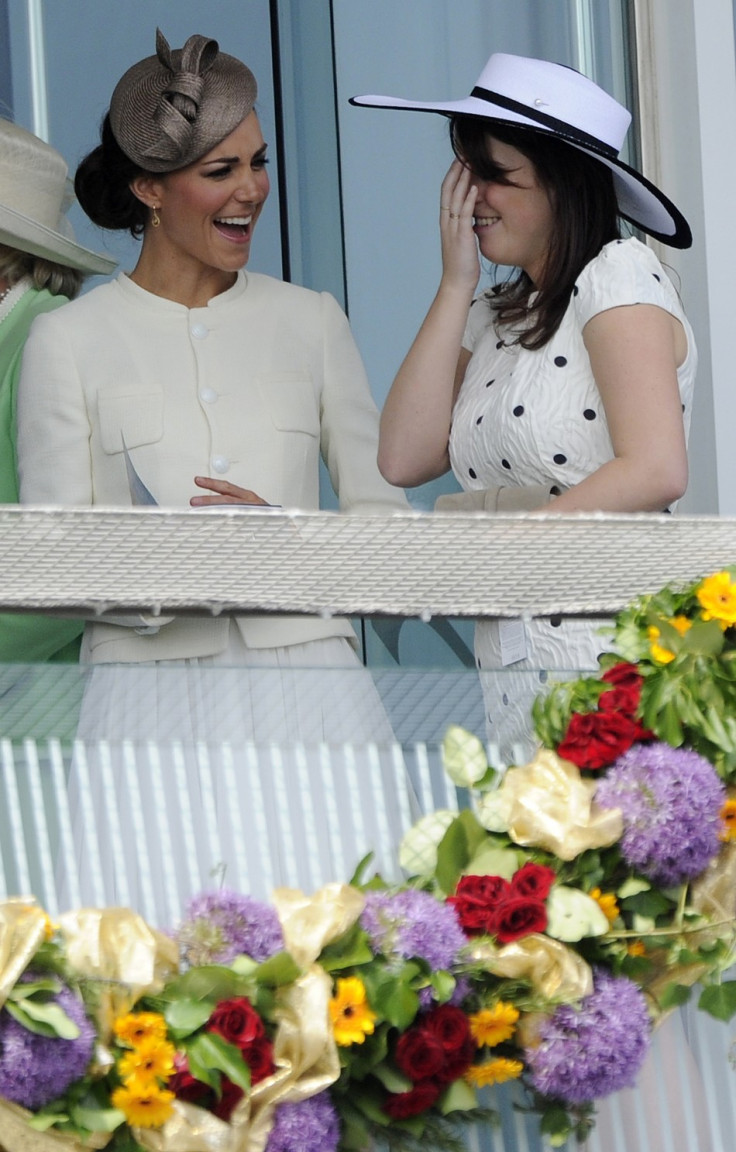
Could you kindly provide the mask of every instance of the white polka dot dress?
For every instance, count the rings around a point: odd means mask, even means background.
[[[688,340],[688,356],[677,373],[686,429],[689,425],[697,356],[693,334],[672,283],[654,253],[635,238],[608,243],[580,274],[561,325],[549,343],[537,351],[523,349],[495,326],[487,295],[478,298],[471,309],[463,344],[472,354],[454,411],[450,440],[450,456],[454,474],[465,491],[491,487],[545,484],[553,496],[583,480],[614,456],[605,415],[582,336],[584,326],[594,315],[614,307],[643,303],[661,307],[681,320]],[[498,622],[479,622],[476,631],[476,656],[484,687],[489,739],[499,744],[503,756],[512,756],[515,745],[528,749],[532,738],[528,714],[534,695],[541,689],[539,671],[593,669],[607,642],[599,624],[588,620],[552,618],[527,623],[527,657],[499,673],[502,664]]]

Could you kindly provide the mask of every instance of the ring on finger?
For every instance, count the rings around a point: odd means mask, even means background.
[[[450,210],[449,206],[441,205],[440,206],[440,210],[450,212]]]
[[[456,214],[451,212],[449,214],[449,218],[452,219],[457,220],[461,218],[460,214]]]

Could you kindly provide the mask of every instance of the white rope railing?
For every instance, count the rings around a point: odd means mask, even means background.
[[[67,611],[87,614],[117,611],[222,613],[231,611],[358,615],[483,617],[551,614],[611,615],[636,595],[673,583],[687,582],[736,561],[736,518],[611,515],[554,516],[403,513],[388,515],[346,515],[324,512],[256,512],[235,508],[213,510],[6,508],[0,509],[0,609]]]

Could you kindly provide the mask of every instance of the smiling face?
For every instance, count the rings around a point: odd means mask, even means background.
[[[156,207],[160,223],[157,227],[147,226],[144,243],[154,252],[159,268],[166,267],[170,273],[222,273],[225,283],[231,283],[235,273],[248,262],[253,231],[269,191],[269,181],[266,169],[266,148],[255,112],[251,112],[226,138],[196,162],[182,169],[159,176],[144,175],[133,182],[132,189],[150,208]]]
[[[488,158],[492,166],[502,172],[506,183],[490,180],[474,174],[473,182],[479,187],[474,216],[474,228],[482,255],[495,264],[522,268],[536,285],[540,283],[547,260],[554,224],[554,213],[548,192],[540,182],[532,162],[515,147],[487,136]]]

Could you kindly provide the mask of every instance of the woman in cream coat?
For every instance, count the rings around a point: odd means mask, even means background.
[[[95,223],[143,237],[136,268],[34,324],[26,350],[19,399],[19,465],[23,503],[128,506],[131,502],[126,456],[158,505],[173,507],[240,503],[317,509],[320,452],[345,511],[391,511],[407,508],[403,494],[381,479],[376,464],[378,417],[346,318],[332,297],[245,271],[254,229],[269,191],[266,148],[254,107],[257,83],[248,68],[203,36],[191,36],[181,50],[172,51],[159,31],[156,54],[129,68],[115,88],[99,146],[80,164],[74,184],[80,204]],[[136,617],[88,623],[81,656],[94,664],[78,732],[86,740],[176,741],[183,746],[195,822],[208,798],[194,751],[201,742],[242,750],[245,742],[389,742],[393,735],[370,677],[354,653],[355,638],[348,621],[266,617],[161,619]],[[92,771],[93,810],[87,823],[100,844],[114,843],[114,821],[122,821],[126,873],[136,904],[141,871],[157,876],[166,862],[157,855],[159,833],[147,810],[162,806],[152,794],[135,809],[139,778],[131,784],[119,764],[105,788],[102,772]],[[200,876],[229,862],[219,833],[206,851],[195,844]],[[174,847],[173,881],[184,898],[192,865],[177,867]],[[115,867],[103,864],[107,898],[119,898]],[[265,867],[244,877],[251,892],[260,889],[269,875]],[[219,815],[234,803],[225,790],[215,798]],[[292,883],[298,878],[275,869],[269,879]],[[127,829],[144,828],[139,843],[129,842]],[[86,777],[76,783],[84,801]],[[168,893],[155,894],[156,911]]]

